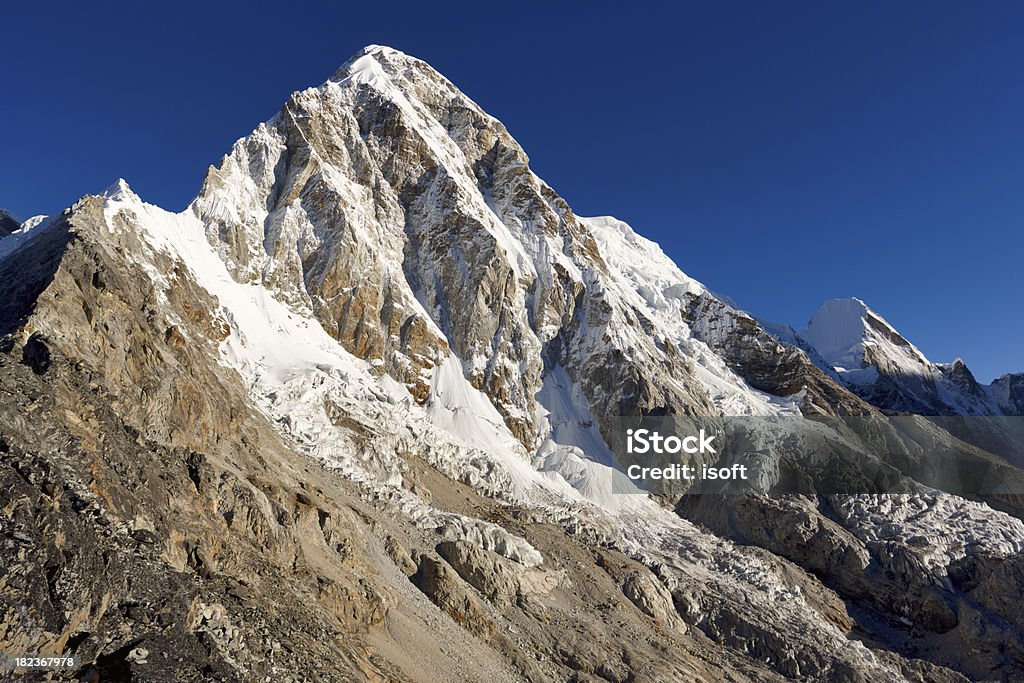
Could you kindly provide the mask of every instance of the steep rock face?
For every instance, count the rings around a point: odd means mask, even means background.
[[[582,288],[578,269],[569,265],[572,254],[587,251],[587,237],[564,206],[565,219],[548,203],[558,199],[529,172],[525,155],[502,127],[427,65],[389,49],[372,47],[351,61],[323,86],[295,94],[276,118],[239,143],[218,169],[212,169],[192,209],[205,221],[237,278],[264,282],[290,303],[306,303],[330,333],[358,357],[381,361],[383,368],[408,385],[418,384],[421,400],[433,368],[447,357],[450,340],[474,386],[485,389],[523,441],[533,438],[533,397],[540,385],[540,345],[572,317],[575,298]],[[533,263],[539,256],[545,257],[540,273]]]
[[[369,151],[359,135],[358,124],[342,103],[320,101],[341,95],[335,87],[297,93],[279,116],[236,145],[219,169],[211,169],[201,194],[190,207],[202,220],[233,275],[241,281],[267,284],[285,303],[313,311],[326,330],[356,355],[378,363],[423,396],[429,384],[429,370],[446,355],[447,342],[406,285],[401,266],[405,245],[404,214],[394,190],[373,169]]]

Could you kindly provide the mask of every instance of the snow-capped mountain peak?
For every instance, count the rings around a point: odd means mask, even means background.
[[[402,53],[382,46],[372,45],[364,49],[358,56],[346,63],[331,79],[339,84],[347,82],[369,85],[380,88],[386,87],[388,77],[381,65],[381,59],[389,57],[395,58],[407,56]]]
[[[321,86],[294,93],[278,115],[238,142],[219,166],[212,169],[190,210],[206,226],[207,236],[236,280],[265,285],[282,302],[312,316],[351,352],[409,388],[417,401],[426,401],[438,369],[454,351],[465,378],[488,395],[524,446],[545,441],[538,400],[549,366],[559,364],[584,387],[594,386],[588,398],[595,414],[611,415],[669,405],[682,412],[696,409],[755,415],[778,410],[778,400],[755,391],[691,332],[683,314],[690,296],[714,297],[676,267],[657,246],[614,218],[582,219],[530,169],[528,156],[502,125],[426,63],[391,48],[373,45],[360,51]],[[605,392],[608,371],[659,378],[627,392]]]
[[[115,200],[123,200],[138,199],[138,195],[136,195],[127,182],[122,178],[118,178],[115,182],[106,188],[100,195],[105,198]]]
[[[53,220],[44,214],[31,217],[19,224],[13,222],[13,219],[0,229],[0,260],[4,259],[27,244],[45,231],[48,226],[52,224]]]
[[[856,371],[884,366],[884,371],[890,374],[917,376],[928,374],[930,365],[928,359],[881,316],[873,311],[861,300],[855,297],[827,300],[810,320],[807,327],[800,335],[817,353],[837,371],[844,373],[851,382],[869,381],[873,378],[870,372],[860,374]]]
[[[990,389],[979,384],[961,358],[946,364],[933,363],[879,314],[857,297],[827,300],[810,320],[806,329],[797,336],[798,343],[811,351],[815,361],[836,374],[856,393],[870,402],[888,410],[936,415],[998,415],[1006,410]]]
[[[811,318],[807,326],[800,335],[818,352],[820,356],[834,367],[838,366],[844,369],[862,367],[862,359],[857,357],[865,338],[866,330],[863,318],[869,309],[861,300],[852,297],[843,299],[833,299],[825,302],[822,306]]]

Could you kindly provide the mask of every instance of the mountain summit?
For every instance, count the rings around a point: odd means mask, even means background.
[[[363,49],[324,84],[298,92],[207,172],[201,191],[184,212],[172,213],[144,201],[123,181],[0,243],[0,439],[4,553],[5,650],[74,653],[85,677],[172,680],[249,680],[301,674],[328,680],[460,681],[961,680],[1021,676],[1019,595],[1024,531],[1013,496],[973,500],[937,490],[927,457],[952,449],[980,467],[1008,462],[916,415],[897,425],[849,389],[840,371],[773,333],[684,273],[654,244],[614,217],[583,218],[531,170],[525,152],[502,125],[427,64],[388,47]],[[677,482],[649,493],[615,488],[628,455],[612,449],[622,419],[700,419],[734,432],[738,460],[758,465],[754,488],[734,490]],[[859,302],[833,305],[810,332],[834,361],[907,351],[900,336]],[[817,489],[815,474],[845,488]],[[949,373],[969,387],[964,370]]]
[[[820,359],[820,364],[837,373],[850,388],[864,399],[887,410],[932,415],[1020,415],[1011,402],[999,396],[997,387],[980,385],[961,358],[949,364],[934,364],[891,325],[858,298],[828,300],[811,318],[806,329],[799,334],[799,340]]]

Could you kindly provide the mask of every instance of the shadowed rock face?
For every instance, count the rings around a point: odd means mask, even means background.
[[[34,241],[30,257],[0,260],[0,281],[3,287],[3,297],[0,297],[0,344],[3,337],[14,331],[26,318],[35,306],[37,298],[51,282],[54,274],[59,266],[68,242],[72,238],[69,233],[65,219],[60,219],[56,225]]]
[[[13,217],[3,210],[0,210],[0,238],[10,234],[20,227],[20,223]]]
[[[905,496],[678,496],[623,509],[581,492],[592,454],[560,437],[560,428],[600,441],[615,415],[725,415],[785,409],[817,416],[857,415],[880,421],[864,434],[845,432],[827,455],[892,453],[891,473],[950,435],[922,420],[902,451],[880,414],[814,366],[805,351],[775,341],[761,325],[688,278],[653,245],[613,218],[582,218],[529,170],[527,156],[502,126],[422,62],[385,48],[367,48],[323,86],[294,94],[278,116],[235,145],[184,215],[160,213],[119,185],[102,197],[87,197],[10,258],[0,261],[0,520],[0,650],[76,654],[84,677],[150,680],[254,680],[315,672],[322,680],[473,681],[774,681],[957,681],[1021,675],[1021,623],[1013,611],[1024,529],[1012,516],[908,482]],[[259,345],[285,328],[294,333],[284,351]],[[440,372],[454,357],[462,368],[455,379]],[[499,435],[478,446],[483,426]],[[1008,401],[1020,392],[1006,379]]]
[[[1004,375],[993,382],[993,386],[996,390],[999,400],[1004,406],[1008,414],[1017,415],[1024,415],[1024,373],[1018,373]]]

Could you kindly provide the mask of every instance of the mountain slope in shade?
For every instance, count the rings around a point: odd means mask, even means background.
[[[1024,373],[1010,373],[996,379],[990,386],[988,393],[998,404],[1006,415],[1024,415]]]
[[[20,227],[20,221],[15,218],[10,213],[3,209],[0,209],[0,239],[19,229]]]
[[[0,259],[4,258],[23,247],[42,234],[54,221],[47,216],[39,215],[30,218],[18,225],[7,235],[0,235]]]
[[[797,335],[797,341],[815,352],[819,362],[838,375],[847,386],[870,403],[886,410],[939,416],[958,415],[992,416],[1021,414],[1007,390],[998,388],[1012,384],[1008,378],[989,386],[980,384],[960,358],[947,364],[932,363],[911,343],[860,299],[848,298],[827,301],[811,318],[806,329]]]
[[[1019,593],[1024,526],[1017,517],[906,480],[874,452],[912,457],[951,438],[928,422],[913,422],[913,442],[901,441],[878,412],[814,364],[812,355],[774,338],[761,324],[688,277],[654,244],[614,217],[581,218],[531,170],[525,153],[503,127],[428,65],[388,47],[362,50],[325,84],[293,94],[278,115],[235,144],[185,212],[171,213],[147,203],[124,182],[82,200],[0,257],[0,374],[0,441],[5,541],[25,551],[5,554],[4,629],[17,640],[3,648],[70,647],[101,674],[249,680],[316,669],[327,680],[435,680],[440,670],[459,680],[741,680],[960,681],[1021,674],[1020,615],[1007,607]],[[869,458],[903,485],[902,495],[692,496],[702,504],[689,508],[679,496],[620,495],[612,492],[609,435],[615,415],[761,416],[763,438],[799,447],[819,435],[839,454]],[[815,420],[809,437],[777,427],[798,415],[859,415],[882,439],[839,433]]]

